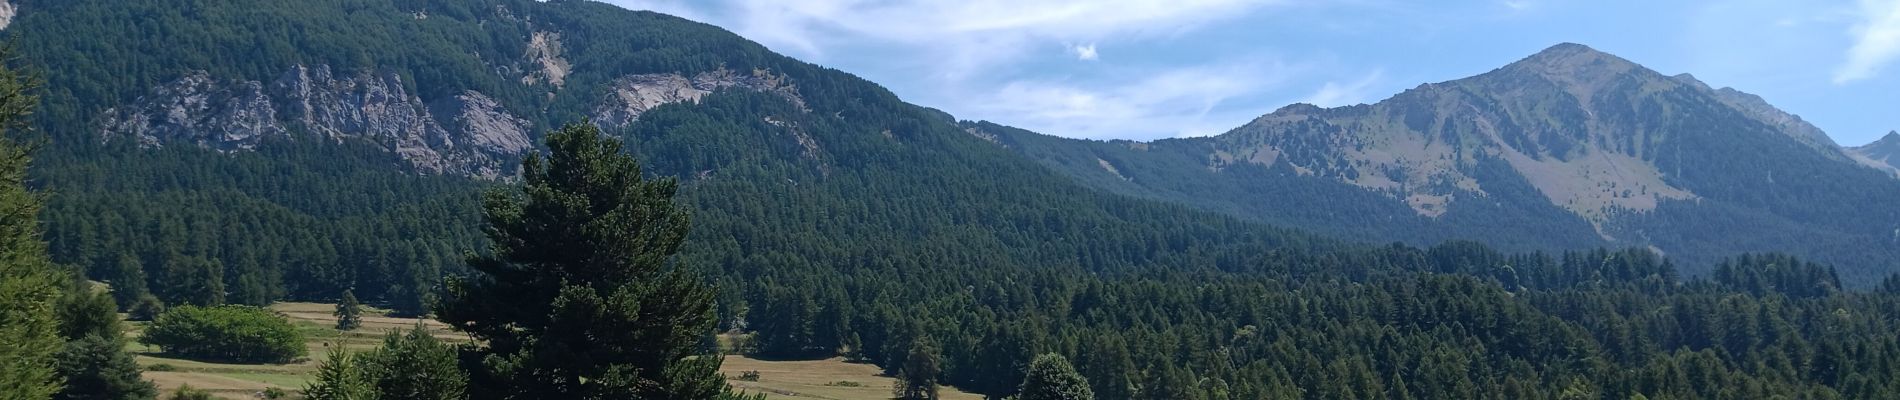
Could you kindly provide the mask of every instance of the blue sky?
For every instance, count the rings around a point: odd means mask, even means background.
[[[1145,139],[1217,134],[1292,102],[1333,106],[1375,102],[1410,87],[1482,73],[1561,42],[1583,43],[1669,74],[1688,72],[1716,87],[1730,86],[1757,95],[1816,124],[1844,145],[1861,145],[1900,127],[1900,0],[1734,0],[1730,1],[1520,0],[1423,1],[1171,0],[607,0],[625,7],[659,11],[724,27],[787,55],[860,75],[892,89],[908,101],[949,111],[963,119],[982,119],[1066,137]]]

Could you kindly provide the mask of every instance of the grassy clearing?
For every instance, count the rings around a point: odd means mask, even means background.
[[[765,361],[734,355],[725,357],[721,371],[728,377],[731,386],[753,393],[766,393],[770,399],[790,399],[883,400],[892,398],[891,390],[894,379],[880,375],[880,369],[875,365],[844,362],[842,358],[806,361]],[[979,395],[961,392],[949,387],[943,387],[940,393],[942,399],[981,399]],[[755,382],[735,379],[746,371],[757,371],[760,379]]]
[[[163,393],[168,393],[181,385],[206,390],[221,398],[234,399],[254,399],[256,394],[268,388],[274,387],[293,392],[302,388],[314,373],[316,366],[322,361],[329,346],[340,346],[352,350],[368,350],[377,347],[386,333],[398,329],[410,329],[420,323],[434,335],[449,342],[467,342],[467,336],[452,331],[440,322],[410,318],[389,317],[386,310],[365,309],[362,327],[354,331],[346,332],[335,330],[334,304],[318,303],[277,303],[270,308],[286,315],[305,336],[308,356],[288,364],[228,364],[171,358],[155,348],[133,342],[128,345],[140,365],[148,369],[142,376],[157,383]],[[144,328],[144,323],[132,323],[128,335],[135,338]]]
[[[385,334],[396,329],[410,329],[420,323],[435,336],[451,343],[464,343],[472,340],[436,321],[387,316],[386,310],[365,309],[361,329],[349,332],[335,331],[334,305],[321,303],[277,303],[270,308],[286,315],[307,338],[308,356],[288,364],[227,364],[171,358],[152,347],[135,342],[145,323],[130,323],[129,336],[134,338],[129,345],[139,364],[147,369],[142,376],[155,382],[165,394],[183,385],[206,390],[218,397],[228,399],[254,399],[263,390],[274,387],[294,393],[310,380],[330,345],[359,351],[372,349],[379,345]],[[889,399],[893,378],[880,376],[879,368],[873,365],[849,363],[840,358],[808,361],[763,361],[735,355],[726,357],[721,371],[733,379],[748,371],[759,371],[760,379],[755,382],[730,379],[730,385],[753,393],[765,393],[773,399],[819,399],[856,400]],[[943,399],[977,399],[981,397],[944,387]],[[722,344],[729,344],[733,337],[721,337]]]

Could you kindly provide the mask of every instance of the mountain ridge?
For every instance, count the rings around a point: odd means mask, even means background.
[[[1818,246],[1803,244],[1802,236],[1872,246],[1890,241],[1884,232],[1900,226],[1900,217],[1885,214],[1873,219],[1850,217],[1851,201],[1808,207],[1802,198],[1900,199],[1889,176],[1871,169],[1798,116],[1776,109],[1759,97],[1730,88],[1714,89],[1688,75],[1669,76],[1581,44],[1563,43],[1475,76],[1419,85],[1372,104],[1325,108],[1302,103],[1285,106],[1225,133],[1205,138],[1102,142],[1036,138],[1026,131],[998,129],[1018,151],[1109,191],[1173,201],[1270,222],[1352,236],[1426,244],[1466,237],[1521,250],[1549,250],[1605,245],[1648,246],[1695,263],[1709,262],[1718,253],[1782,250],[1828,259]],[[1730,240],[1689,226],[1716,221],[1742,221],[1803,234],[1743,233],[1760,237]],[[1888,251],[1873,250],[1833,260],[1889,269]],[[1338,205],[1300,200],[1317,192],[1333,198],[1358,198]],[[1402,205],[1415,215],[1402,215],[1390,206]],[[1284,203],[1314,210],[1286,211]]]

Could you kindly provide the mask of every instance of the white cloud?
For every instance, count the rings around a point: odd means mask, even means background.
[[[1043,64],[1053,59],[1051,49],[1061,49],[1063,56],[1086,61],[1099,60],[1098,45],[1111,42],[1137,44],[1174,40],[1222,22],[1238,20],[1289,0],[796,0],[607,0],[623,6],[667,12],[660,8],[692,3],[687,13],[797,58],[824,64],[850,64],[857,72],[880,71],[908,77],[906,82],[883,82],[904,88],[909,100],[949,111],[961,118],[990,120],[1055,135],[1078,137],[1158,137],[1220,133],[1267,110],[1237,110],[1230,116],[1215,107],[1232,97],[1254,95],[1277,77],[1265,62],[1233,62],[1238,56],[1212,60],[1173,60],[1165,66],[1139,61],[1068,72]]]
[[[1874,77],[1880,72],[1881,68],[1900,56],[1900,0],[1859,0],[1861,21],[1853,29],[1856,39],[1855,44],[1848,50],[1846,63],[1837,70],[1834,76],[1834,83],[1841,84]]]
[[[1292,75],[1299,67],[1263,62],[1237,62],[1219,65],[1187,67],[1158,72],[1118,85],[1087,84],[1079,85],[1059,81],[1025,80],[1007,82],[993,91],[966,96],[965,106],[974,114],[969,118],[991,120],[1050,134],[1073,137],[1106,138],[1150,138],[1210,135],[1220,133],[1260,114],[1260,109],[1221,109],[1222,102],[1256,93],[1281,85],[1281,77]]]
[[[1099,59],[1099,54],[1095,44],[1091,43],[1086,45],[1075,45],[1071,46],[1071,52],[1075,53],[1076,57],[1080,60],[1089,61],[1094,61]]]
[[[1326,107],[1335,107],[1339,106],[1365,103],[1370,95],[1369,90],[1383,78],[1383,70],[1375,70],[1355,81],[1342,84],[1336,81],[1328,81],[1314,93],[1300,102]]]

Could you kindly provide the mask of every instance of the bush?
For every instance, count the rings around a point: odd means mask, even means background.
[[[141,343],[160,347],[166,353],[186,358],[216,361],[248,363],[284,363],[306,354],[303,335],[283,317],[267,309],[245,306],[222,306],[212,307],[180,306],[160,314],[140,339]]]
[[[175,391],[165,398],[165,400],[215,400],[208,391],[196,389],[191,387],[188,385],[182,385]]]
[[[146,371],[161,372],[167,372],[176,371],[177,367],[171,364],[167,363],[158,363],[146,367]]]
[[[750,371],[743,371],[737,379],[741,381],[756,382],[760,380],[762,376],[758,371],[754,370]]]

